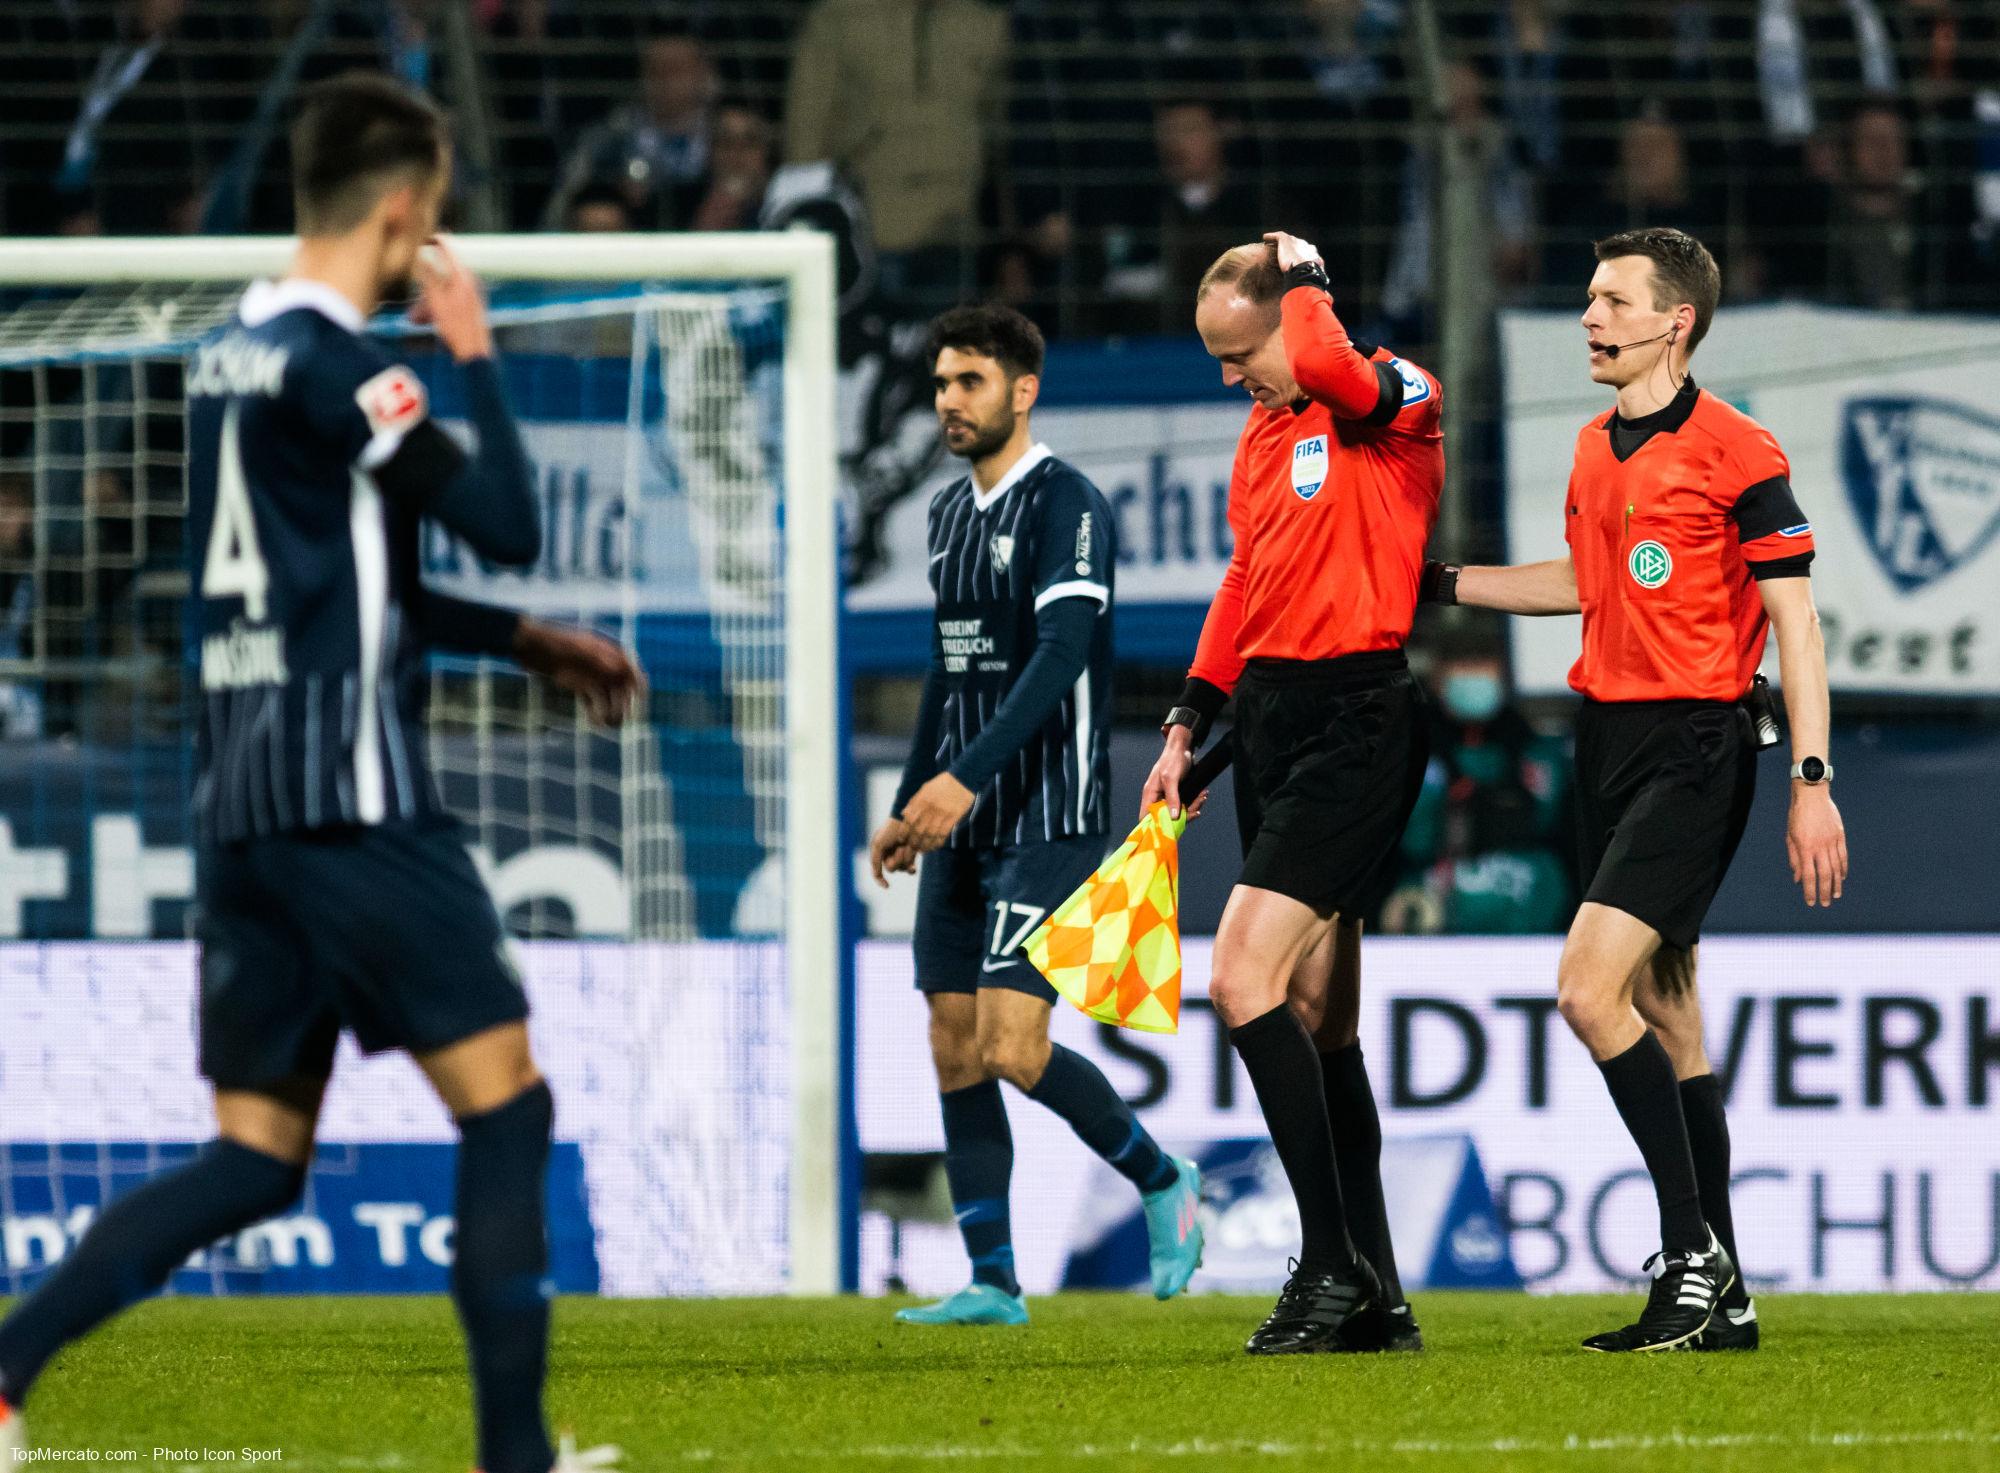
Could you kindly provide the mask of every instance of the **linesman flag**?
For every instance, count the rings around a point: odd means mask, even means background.
[[[1165,801],[1156,802],[1132,833],[1025,942],[1024,954],[1057,991],[1094,1020],[1152,1033],[1178,1032],[1182,973],[1178,904],[1178,842],[1188,822],[1188,805],[1218,777],[1230,760],[1231,745],[1223,739],[1191,767],[1179,790],[1183,809],[1178,818],[1170,816]]]

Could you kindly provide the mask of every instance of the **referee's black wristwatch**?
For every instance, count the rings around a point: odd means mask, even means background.
[[[1809,786],[1817,786],[1830,782],[1833,776],[1833,766],[1817,756],[1808,756],[1792,764],[1790,771],[1790,777]]]
[[[1187,680],[1179,697],[1162,722],[1161,731],[1163,738],[1175,725],[1189,728],[1193,747],[1198,747],[1204,742],[1216,717],[1227,702],[1228,694],[1211,682],[1192,676]]]

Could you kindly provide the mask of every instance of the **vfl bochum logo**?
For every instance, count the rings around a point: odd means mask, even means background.
[[[1328,462],[1328,439],[1324,434],[1308,437],[1295,443],[1291,476],[1293,489],[1301,499],[1310,501],[1322,486],[1326,477]]]
[[[1645,540],[1633,547],[1628,558],[1628,569],[1633,579],[1643,588],[1656,589],[1668,582],[1672,572],[1672,559],[1666,548],[1655,540]]]
[[[1004,534],[994,534],[990,542],[990,550],[993,567],[997,573],[1005,574],[1010,564],[1015,545],[1014,537]]]
[[[1842,476],[1861,531],[1882,568],[1900,593],[1908,594],[1942,578],[1978,556],[2000,530],[2000,422],[1948,401],[1910,398],[1869,398],[1849,401],[1843,411],[1841,455]]]

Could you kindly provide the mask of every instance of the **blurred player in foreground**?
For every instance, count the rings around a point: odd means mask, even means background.
[[[1617,404],[1579,432],[1563,522],[1570,551],[1563,559],[1513,567],[1425,567],[1425,597],[1527,615],[1582,613],[1582,650],[1569,682],[1585,699],[1577,723],[1578,840],[1584,900],[1569,931],[1558,974],[1558,1009],[1595,1060],[1651,1175],[1658,1201],[1662,1249],[1646,1262],[1654,1283],[1637,1322],[1583,1342],[1602,1352],[1756,1349],[1757,1313],[1740,1276],[1729,1196],[1730,1148],[1722,1091],[1706,1056],[1695,972],[1700,925],[1742,837],[1754,791],[1757,741],[1746,706],[1770,630],[1775,628],[1794,759],[1787,850],[1809,906],[1839,898],[1848,866],[1843,824],[1830,795],[1828,683],[1822,637],[1810,589],[1811,529],[1790,488],[1788,460],[1766,428],[1694,384],[1687,363],[1710,326],[1721,288],[1718,266],[1702,243],[1678,230],[1651,227],[1601,240],[1583,321],[1591,380],[1616,389]]]
[[[929,999],[931,1047],[941,1093],[948,1181],[974,1275],[971,1285],[937,1304],[898,1312],[905,1323],[1021,1324],[1028,1318],[1015,1274],[1008,1199],[1012,1144],[1000,1079],[1056,1113],[1142,1193],[1153,1293],[1164,1300],[1184,1289],[1202,1254],[1197,1168],[1165,1154],[1092,1062],[1048,1038],[1055,991],[1019,950],[1022,942],[1093,873],[1108,847],[1114,525],[1108,504],[1091,482],[1032,439],[1029,422],[1043,364],[1043,338],[1028,318],[1002,306],[950,310],[933,323],[930,346],[937,413],[949,451],[971,463],[971,474],[938,492],[929,511],[929,578],[937,600],[932,658],[895,812],[873,836],[870,856],[877,883],[922,864],[914,945],[917,986]]]
[[[1210,996],[1250,1077],[1300,1211],[1301,1254],[1273,1312],[1245,1345],[1250,1354],[1421,1348],[1421,1336],[1397,1276],[1379,1175],[1380,1122],[1359,1044],[1360,918],[1384,888],[1427,767],[1428,736],[1422,696],[1403,655],[1445,471],[1437,381],[1384,349],[1353,343],[1335,313],[1324,264],[1311,244],[1279,232],[1224,253],[1197,290],[1196,327],[1228,385],[1243,385],[1255,401],[1237,446],[1228,510],[1236,548],[1207,617],[1183,697],[1163,722],[1164,749],[1146,785],[1142,807],[1162,798],[1177,813],[1192,751],[1233,691],[1236,705],[1236,799],[1246,858],[1215,938]]]
[[[544,1197],[553,1101],[528,1049],[526,996],[507,955],[497,912],[431,782],[425,745],[426,648],[508,655],[583,698],[602,721],[622,721],[640,682],[625,653],[606,639],[427,593],[419,582],[418,523],[431,517],[498,564],[528,565],[542,545],[530,468],[505,400],[478,284],[434,238],[449,175],[448,126],[430,104],[384,78],[351,75],[311,90],[292,138],[300,242],[287,278],[248,289],[232,324],[199,348],[188,372],[193,610],[203,696],[196,805],[201,1072],[214,1083],[219,1137],[189,1164],[114,1201],[58,1269],[0,1325],[0,1447],[25,1444],[18,1407],[55,1352],[160,1286],[192,1252],[286,1210],[302,1192],[339,1033],[351,1030],[363,1050],[411,1053],[460,1127],[453,1295],[468,1339],[483,1473],[523,1473],[600,1466],[616,1453],[552,1448],[541,1412],[550,1320]],[[424,385],[363,331],[383,298],[406,294],[413,272],[422,274],[419,310],[460,365],[480,449],[471,459],[429,418]]]

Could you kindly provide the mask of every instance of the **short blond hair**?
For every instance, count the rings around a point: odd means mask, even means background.
[[[1278,265],[1276,244],[1260,241],[1233,247],[1221,254],[1204,273],[1197,287],[1196,298],[1197,305],[1215,288],[1230,286],[1244,299],[1259,305],[1275,306],[1284,296],[1284,275]]]

